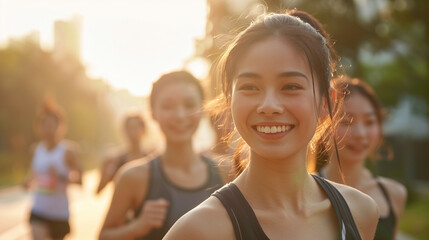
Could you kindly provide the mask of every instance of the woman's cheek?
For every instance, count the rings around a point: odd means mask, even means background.
[[[337,140],[340,146],[344,144],[342,143],[348,140],[348,138],[347,140],[348,136],[348,132],[351,130],[347,127],[343,126],[338,126],[337,131]]]

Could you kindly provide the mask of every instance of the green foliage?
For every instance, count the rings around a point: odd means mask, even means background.
[[[422,240],[429,240],[429,218],[426,216],[429,212],[429,196],[422,196],[411,204],[407,205],[400,223],[399,229],[404,232],[411,235],[417,239]]]
[[[68,130],[66,137],[77,142],[81,147],[83,157],[98,151],[108,143],[116,142],[118,138],[115,128],[112,110],[106,101],[107,95],[111,90],[100,80],[90,78],[86,75],[84,66],[77,60],[72,58],[59,58],[52,53],[42,50],[40,46],[31,41],[25,39],[11,42],[8,47],[0,50],[0,133],[0,152],[13,155],[28,151],[29,144],[38,140],[34,133],[33,126],[37,110],[47,95],[53,96],[65,111]],[[0,162],[4,172],[15,168],[9,157],[2,157]],[[28,166],[29,158],[27,157],[23,166]]]
[[[429,55],[428,34],[429,18],[427,12],[429,8],[429,1],[423,0],[354,1],[330,0],[322,0],[318,1],[308,0],[295,1],[283,0],[257,1],[249,1],[248,5],[243,5],[239,11],[234,1],[221,1],[212,0],[208,2],[210,11],[208,18],[209,31],[206,37],[198,47],[203,56],[211,60],[216,58],[222,45],[222,36],[249,23],[259,8],[256,4],[263,4],[269,12],[295,8],[309,12],[313,15],[323,24],[335,43],[334,46],[342,60],[344,71],[353,77],[358,77],[370,83],[375,89],[384,105],[388,107],[395,106],[402,94],[413,95],[429,103],[429,62]]]

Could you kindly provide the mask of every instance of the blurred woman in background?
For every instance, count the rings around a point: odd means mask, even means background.
[[[121,153],[113,156],[108,156],[101,166],[100,173],[100,181],[96,192],[100,193],[105,186],[112,180],[119,168],[129,161],[145,157],[149,153],[142,149],[141,141],[146,132],[146,125],[144,120],[142,116],[138,114],[130,114],[124,118],[123,128],[127,143],[127,149]]]
[[[319,171],[319,175],[336,182],[342,183],[342,177],[339,169],[341,168],[344,178],[346,184],[359,190],[367,194],[375,200],[378,206],[380,213],[380,217],[375,236],[375,240],[395,239],[399,221],[405,206],[407,195],[406,189],[401,183],[389,178],[378,176],[374,176],[365,166],[366,159],[376,160],[376,151],[382,142],[382,127],[383,115],[381,106],[373,89],[366,83],[358,79],[354,79],[344,76],[337,83],[336,88],[338,93],[344,95],[344,103],[341,110],[344,114],[343,118],[337,127],[336,136],[339,143],[339,156],[341,160],[341,167],[337,161],[332,160]],[[319,166],[323,164],[335,155],[331,150],[328,154],[319,153]],[[329,156],[325,158],[321,158],[322,155]],[[319,146],[320,150],[325,147]]]
[[[80,162],[78,161],[76,145],[70,141],[63,139],[66,127],[63,113],[59,106],[52,100],[46,100],[38,113],[35,129],[41,140],[32,150],[32,156],[33,156],[31,168],[27,178],[23,184],[25,188],[33,187],[35,188],[31,210],[30,221],[33,239],[63,239],[70,232],[69,217],[69,205],[67,193],[67,187],[69,183],[75,183],[82,184],[82,171]]]

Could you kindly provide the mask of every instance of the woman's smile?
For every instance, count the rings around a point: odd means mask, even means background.
[[[288,134],[294,127],[294,125],[290,124],[279,123],[273,122],[267,122],[265,123],[260,123],[253,126],[251,127],[255,130],[258,135],[264,138],[269,139],[279,139]]]

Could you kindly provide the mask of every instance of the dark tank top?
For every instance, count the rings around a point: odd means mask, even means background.
[[[234,229],[235,235],[237,240],[268,240],[268,238],[261,227],[253,210],[236,185],[231,183],[216,191],[213,195],[221,201],[229,215]],[[336,214],[339,226],[339,240],[360,240],[361,238],[349,208],[345,200],[337,189],[331,184],[322,178],[314,175],[313,176],[316,181],[322,188],[325,192],[330,200]]]
[[[387,191],[380,181],[376,179],[377,183],[385,198],[388,204],[389,208],[389,213],[387,216],[381,217],[379,219],[374,238],[376,240],[392,240],[394,239],[394,235],[396,223],[396,217],[394,213],[391,201],[387,193]],[[318,175],[324,178],[326,178],[326,177],[322,171],[318,171]]]
[[[386,189],[378,179],[377,180],[378,185],[384,196],[388,204],[389,208],[389,213],[387,216],[381,217],[379,219],[374,239],[377,240],[393,240],[394,238],[394,234],[396,222],[396,216],[395,216],[391,201]]]
[[[222,186],[223,186],[223,182],[220,176],[216,164],[210,159],[202,155],[202,158],[208,166],[208,179],[204,185],[195,189],[185,189],[178,186],[168,180],[165,176],[162,167],[160,157],[157,157],[150,162],[150,181],[147,196],[140,207],[136,210],[136,216],[139,216],[145,200],[155,200],[161,198],[166,199],[169,203],[166,219],[163,225],[160,229],[154,229],[147,235],[139,239],[148,239],[153,240],[162,239],[167,232],[180,217],[208,198],[211,194]]]

